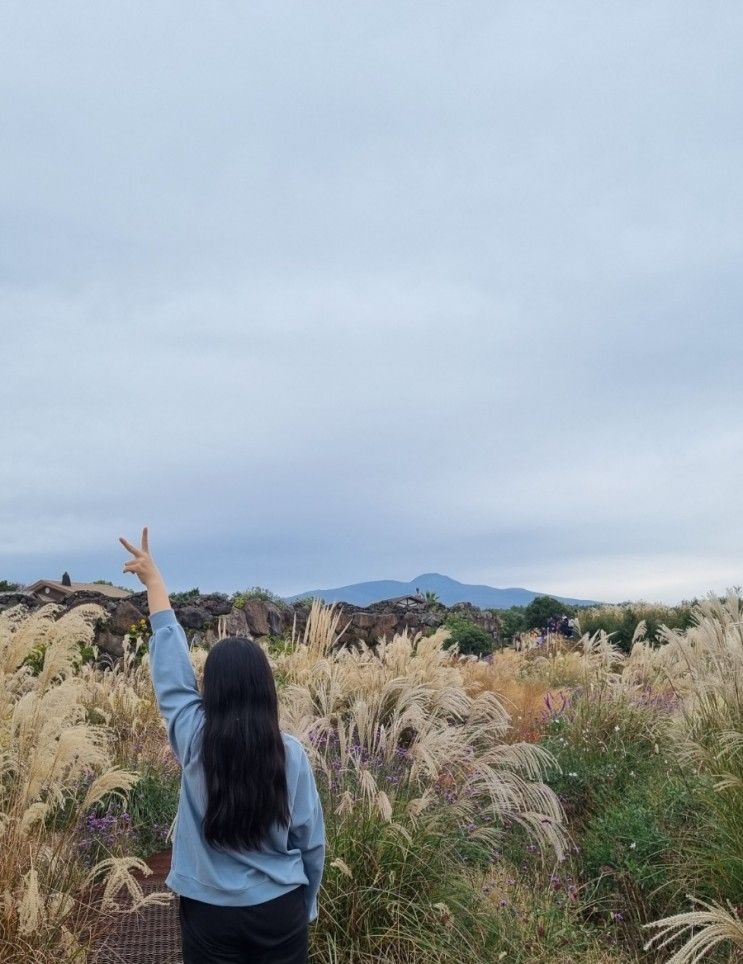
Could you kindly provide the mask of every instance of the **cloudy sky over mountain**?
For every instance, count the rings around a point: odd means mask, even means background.
[[[436,570],[465,581],[606,599],[676,598],[743,583],[741,332],[743,240],[743,7],[733,2],[398,2],[384,4],[248,2],[7,2],[0,12],[0,189],[2,193],[0,577],[28,581],[69,569],[74,579],[124,582],[118,538],[150,525],[152,544],[173,587],[229,590],[260,583],[282,593]]]

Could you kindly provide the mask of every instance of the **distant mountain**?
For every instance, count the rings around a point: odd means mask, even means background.
[[[394,580],[380,580],[360,583],[329,589],[315,590],[286,597],[289,602],[308,596],[319,597],[327,603],[336,602],[347,602],[360,606],[367,606],[375,602],[415,593],[435,592],[442,603],[448,606],[458,602],[469,602],[481,608],[506,608],[526,605],[538,596],[548,594],[520,588],[496,588],[485,585],[468,585],[438,573],[423,573],[409,582]],[[574,605],[593,605],[595,601],[556,596],[560,601]]]

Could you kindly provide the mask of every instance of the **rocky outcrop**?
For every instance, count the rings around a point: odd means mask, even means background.
[[[190,595],[182,601],[174,596],[173,607],[182,626],[194,641],[210,645],[222,635],[243,635],[258,639],[272,636],[288,636],[294,627],[298,635],[304,631],[310,611],[310,602],[278,603],[270,600],[250,599],[238,608],[225,594]],[[336,603],[336,612],[340,613],[338,629],[343,630],[341,640],[349,644],[358,641],[373,644],[383,637],[389,637],[406,630],[412,634],[419,632],[429,633],[444,623],[449,616],[458,615],[478,625],[493,637],[494,644],[499,640],[499,623],[496,615],[467,603],[460,603],[450,607],[428,603],[423,597],[405,596],[361,607],[346,603]],[[123,638],[132,627],[148,616],[146,592],[137,593],[123,600],[113,599],[91,591],[71,593],[59,606],[64,612],[84,603],[96,603],[106,614],[96,629],[96,645],[102,651],[118,657],[123,653]],[[43,600],[22,592],[0,593],[0,611],[21,603],[32,612],[45,604]]]

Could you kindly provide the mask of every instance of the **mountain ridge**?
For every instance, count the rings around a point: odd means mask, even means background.
[[[465,584],[441,573],[426,572],[409,581],[387,579],[367,581],[326,589],[319,589],[284,597],[288,603],[309,596],[321,597],[326,603],[345,602],[364,607],[374,603],[401,596],[430,591],[436,593],[442,603],[448,606],[458,602],[469,602],[481,608],[507,608],[526,605],[538,596],[550,595],[562,602],[572,605],[593,605],[596,601],[562,596],[516,587],[498,588],[482,584]]]

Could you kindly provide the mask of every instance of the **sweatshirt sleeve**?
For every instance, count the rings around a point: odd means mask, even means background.
[[[322,878],[325,855],[325,834],[322,808],[312,769],[306,754],[302,748],[302,762],[289,831],[289,844],[301,851],[304,869],[309,882],[306,899],[308,922],[314,921],[318,915],[317,901]]]
[[[183,765],[202,710],[202,701],[189,655],[188,645],[184,630],[178,622],[172,608],[151,614],[149,619],[152,631],[149,647],[150,670],[159,710],[166,723],[170,744],[177,759]]]

